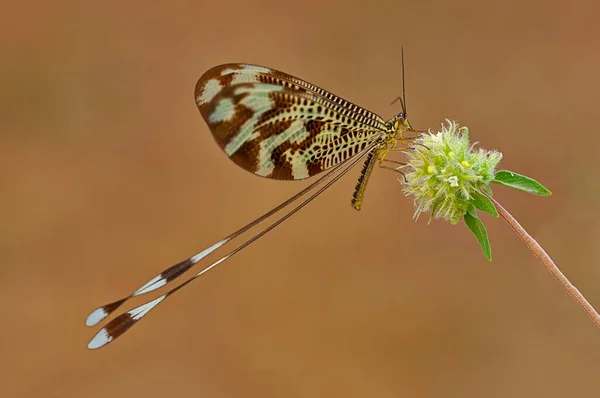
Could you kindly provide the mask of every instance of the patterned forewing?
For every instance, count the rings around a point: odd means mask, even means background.
[[[329,168],[349,158],[375,140],[381,139],[385,135],[386,127],[384,121],[378,116],[298,78],[271,69],[253,65],[228,64],[213,68],[202,76],[196,85],[196,101],[203,117],[210,128],[217,143],[236,164],[260,176],[277,179],[301,179],[309,177]]]
[[[385,122],[380,116],[304,80],[274,69],[250,64],[231,63],[216,66],[207,71],[199,80],[196,87],[196,93],[197,101],[200,95],[202,101],[198,101],[198,105],[201,106],[200,102],[206,103],[222,88],[241,83],[268,83],[311,93],[324,98],[339,106],[335,108],[343,113],[354,115],[359,121],[372,127],[385,129]],[[205,86],[209,89],[204,90]]]

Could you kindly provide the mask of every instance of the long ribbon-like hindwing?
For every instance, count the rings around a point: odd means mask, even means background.
[[[333,176],[331,180],[298,205],[248,240],[182,283],[155,299],[123,313],[105,325],[88,344],[88,349],[97,349],[111,342],[124,333],[140,320],[150,311],[169,296],[240,251],[260,238],[293,215],[317,197],[344,175],[358,162],[375,147],[376,143],[373,143],[358,154],[338,166],[343,168],[337,173],[337,167],[304,190],[302,194],[309,192],[323,182]],[[87,318],[86,323],[89,326],[95,325],[114,311],[128,299],[154,290],[167,284],[179,276],[202,258],[233,238],[230,236],[213,245],[194,256],[166,270],[138,289],[129,296],[94,310]],[[245,226],[240,231],[252,228],[265,219],[265,215]],[[295,195],[277,207],[278,211],[303,195]]]

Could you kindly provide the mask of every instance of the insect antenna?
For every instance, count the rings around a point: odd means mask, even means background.
[[[403,115],[404,115],[405,118],[407,114],[406,103],[405,78],[404,56],[404,54],[403,47],[400,48],[402,48],[401,53],[401,63],[402,85],[402,97],[398,96],[392,101],[390,105],[392,105],[397,102],[399,101],[401,105]]]
[[[406,104],[406,100],[405,79],[405,70],[404,57],[404,53],[403,46],[401,46],[401,59],[402,79],[402,104],[403,112],[406,118],[407,113]]]

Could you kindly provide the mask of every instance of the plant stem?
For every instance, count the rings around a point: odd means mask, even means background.
[[[573,298],[592,320],[596,326],[600,329],[600,316],[594,308],[583,295],[568,279],[555,264],[551,258],[539,244],[527,232],[511,214],[505,209],[493,198],[486,194],[496,207],[500,215],[523,241],[526,245],[561,285],[568,294]]]

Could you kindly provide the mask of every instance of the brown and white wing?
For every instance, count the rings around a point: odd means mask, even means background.
[[[234,162],[243,168],[260,176],[282,180],[294,180],[307,178],[327,169],[351,157],[371,143],[382,138],[386,132],[385,123],[381,117],[303,80],[273,69],[254,65],[240,64],[227,64],[215,67],[206,72],[197,82],[195,94],[197,104],[217,143]]]

